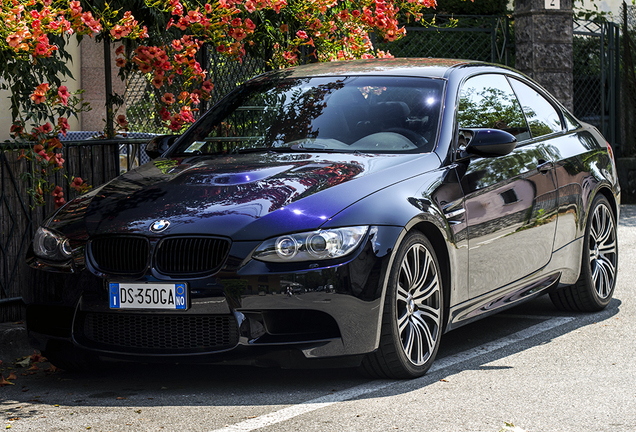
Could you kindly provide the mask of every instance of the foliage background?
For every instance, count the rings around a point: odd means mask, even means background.
[[[486,0],[470,2],[462,0],[438,0],[437,6],[434,10],[430,10],[430,13],[465,15],[503,15],[508,13],[508,0]]]

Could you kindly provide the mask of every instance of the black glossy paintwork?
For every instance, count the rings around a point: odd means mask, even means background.
[[[490,157],[505,156],[515,149],[517,142],[516,138],[506,131],[494,129],[480,129],[472,131],[472,137],[466,149],[466,155],[475,155],[485,157]]]
[[[550,259],[557,222],[556,211],[556,187],[551,170],[540,172],[536,167],[550,159],[541,143],[519,146],[510,154],[496,158],[477,158],[470,161],[461,183],[465,196],[465,202],[468,225],[469,259],[470,278],[469,283],[469,297],[475,297],[506,285],[543,267]],[[491,265],[500,262],[501,267]]]
[[[518,144],[510,154],[497,157],[462,157],[455,117],[458,94],[465,79],[477,73],[504,73],[528,82],[514,71],[483,64],[423,59],[312,65],[257,78],[268,81],[278,76],[316,76],[352,73],[382,76],[430,76],[447,81],[441,127],[433,154],[264,153],[186,158],[165,155],[65,205],[46,224],[69,238],[74,249],[73,260],[67,263],[49,263],[28,254],[29,265],[39,269],[37,283],[27,291],[29,330],[34,346],[45,349],[53,343],[71,343],[86,348],[83,342],[74,338],[70,327],[75,316],[89,311],[126,314],[108,309],[106,283],[127,278],[97,273],[87,262],[85,244],[91,237],[118,234],[144,235],[156,242],[165,236],[207,234],[230,239],[231,253],[218,273],[188,280],[191,304],[185,314],[232,315],[241,329],[237,348],[226,352],[183,352],[207,361],[260,357],[271,350],[286,351],[291,347],[306,359],[347,356],[359,362],[361,355],[377,348],[386,285],[393,252],[409,230],[421,230],[431,239],[441,264],[447,308],[445,319],[448,330],[537,295],[561,283],[573,283],[578,278],[585,222],[591,201],[598,192],[607,195],[618,217],[619,189],[615,170],[602,137],[594,128],[563,118],[564,131]],[[261,240],[287,233],[359,225],[371,226],[366,239],[354,253],[344,258],[314,263],[274,264],[250,259]],[[90,347],[108,357],[146,358],[135,353]],[[133,280],[146,281],[173,280],[151,268]],[[170,228],[159,235],[148,230],[157,219],[170,219]],[[37,284],[53,285],[46,297],[38,291]],[[546,96],[560,110],[558,103]]]
[[[395,181],[418,174],[418,167],[430,165],[423,157],[436,159],[434,155],[374,155],[291,153],[261,153],[219,157],[176,159],[158,159],[123,175],[100,189],[85,209],[81,207],[84,216],[80,222],[85,226],[72,231],[62,227],[73,220],[66,208],[56,215],[51,224],[67,231],[71,239],[85,234],[80,232],[85,229],[88,237],[116,233],[141,233],[148,236],[150,226],[156,219],[170,219],[171,225],[162,235],[205,233],[230,237],[236,241],[265,239],[282,233],[316,229],[350,204],[374,192],[376,183]],[[75,213],[75,203],[69,212]],[[301,206],[296,204],[299,199],[303,201]],[[417,159],[418,163],[408,163]]]

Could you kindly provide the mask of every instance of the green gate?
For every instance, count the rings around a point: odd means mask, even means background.
[[[622,17],[622,38],[621,42],[622,46],[622,85],[621,87],[622,99],[621,103],[623,124],[621,141],[622,145],[622,149],[621,155],[625,157],[631,157],[636,156],[636,122],[633,121],[636,117],[636,6],[628,5],[623,2]]]
[[[619,25],[609,22],[575,20],[573,36],[573,99],[574,115],[579,119],[597,127],[617,151],[617,155],[621,153],[620,141],[619,88],[620,82],[619,67],[620,57],[619,42]]]

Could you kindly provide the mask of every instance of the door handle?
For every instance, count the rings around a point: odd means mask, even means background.
[[[465,209],[461,208],[459,209],[454,211],[450,211],[446,212],[445,210],[445,215],[448,219],[456,217],[461,215],[465,213]]]
[[[454,210],[452,210],[453,206],[453,204],[449,204],[443,207],[443,212],[448,222],[448,223],[453,225],[457,224],[462,222],[457,220],[452,220],[452,219],[462,215],[465,214],[465,208],[463,207],[458,208]]]
[[[545,174],[554,168],[554,163],[551,161],[547,161],[543,159],[539,159],[537,162],[538,163],[537,168],[537,170],[543,174]]]

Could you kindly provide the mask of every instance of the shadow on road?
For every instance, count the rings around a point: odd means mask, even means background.
[[[138,406],[246,406],[295,404],[313,399],[318,395],[333,393],[372,381],[359,375],[355,369],[286,370],[245,366],[116,363],[106,368],[87,373],[72,373],[63,371],[48,375],[40,373],[20,377],[13,386],[0,389],[3,400],[13,403],[60,404],[67,406],[90,406],[113,407]],[[565,314],[557,311],[547,297],[543,296],[505,312],[465,326],[444,335],[438,360],[496,341],[555,317],[572,317],[571,321],[529,338],[437,371],[413,381],[397,381],[383,392],[387,395],[405,393],[431,384],[459,371],[471,369],[493,370],[489,363],[536,346],[551,343],[553,339],[583,327],[600,323],[613,317],[619,312],[621,301],[615,298],[605,310],[590,314]],[[549,360],[537,358],[537,362]]]

